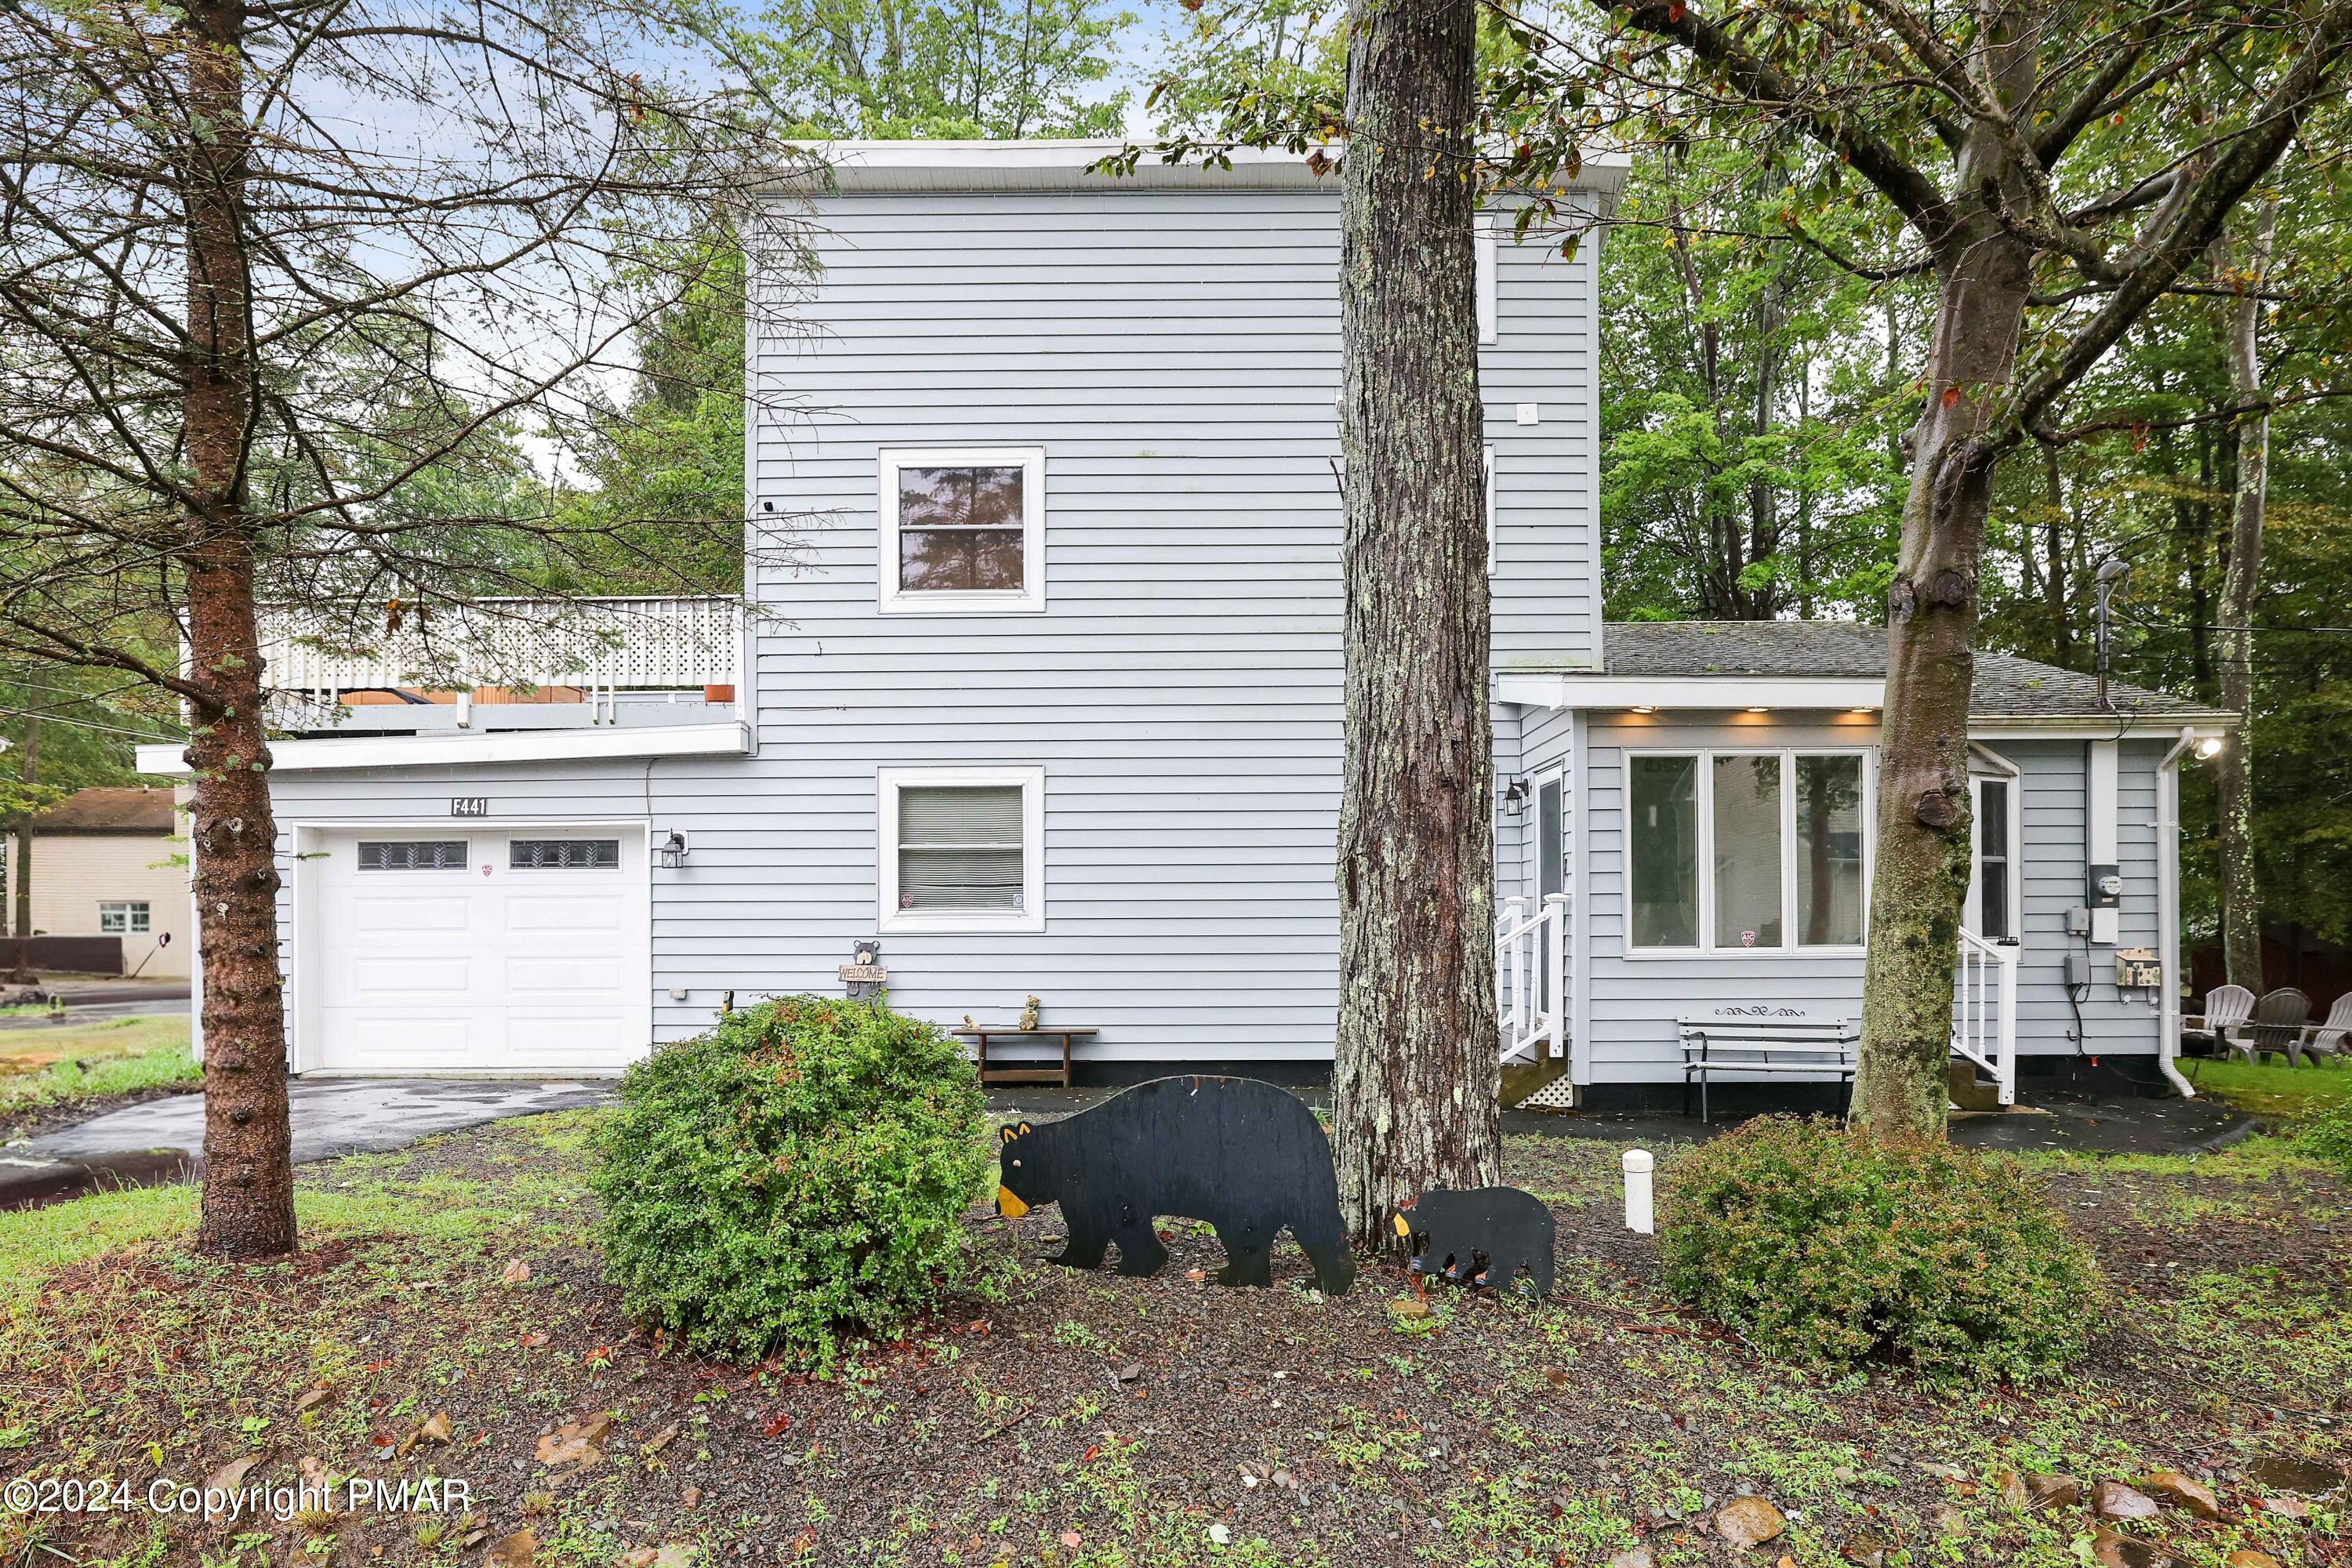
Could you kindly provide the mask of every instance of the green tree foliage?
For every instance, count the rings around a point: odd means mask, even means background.
[[[620,1109],[600,1127],[593,1187],[604,1207],[596,1235],[629,1310],[706,1352],[752,1357],[780,1352],[799,1363],[829,1368],[850,1338],[881,1336],[965,1279],[970,1260],[962,1221],[992,1162],[977,1074],[957,1043],[938,1027],[868,1004],[791,995],[723,1016],[710,1033],[659,1048],[624,1077]]]
[[[1777,161],[1707,142],[1643,157],[1634,168],[1601,253],[1603,496],[1609,612],[1619,618],[1769,618],[1783,613],[1876,615],[1889,577],[1901,499],[1900,429],[1916,413],[1916,327],[1927,303],[1916,286],[1878,287],[1790,239],[1775,216],[1790,201],[1787,174]],[[1841,245],[1870,237],[1842,233]]]
[[[777,0],[743,36],[742,52],[804,135],[820,137],[954,139],[1105,136],[1124,124],[1129,95],[1124,89],[1106,91],[1118,36],[1136,19],[1094,0],[971,0],[954,5],[928,0]]]

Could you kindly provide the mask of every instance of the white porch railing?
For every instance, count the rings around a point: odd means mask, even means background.
[[[2014,1104],[2017,1079],[2017,991],[2021,948],[2014,940],[1989,941],[1961,931],[1952,1039],[1953,1053],[1978,1065],[1995,1083],[2000,1106]]]
[[[340,608],[327,618],[297,606],[266,605],[260,615],[262,648],[273,690],[328,693],[356,689],[456,684],[577,686],[612,689],[684,689],[737,682],[741,605],[730,598],[645,596],[569,599],[490,599],[468,605],[404,607],[394,627],[389,607],[356,612],[362,632],[355,637],[349,629],[355,613]]]
[[[1507,899],[1496,924],[1496,980],[1503,1061],[1533,1060],[1539,1055],[1556,1059],[1565,1055],[1567,999],[1565,932],[1567,900],[1563,894],[1549,894],[1533,907],[1524,896]]]

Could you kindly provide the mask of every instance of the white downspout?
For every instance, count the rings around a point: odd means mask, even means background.
[[[2182,1099],[2196,1099],[2195,1088],[2176,1066],[2180,1027],[2178,887],[2179,854],[2179,762],[2197,741],[2193,729],[2184,726],[2178,740],[2158,764],[2157,831],[2159,859],[2159,965],[2160,985],[2158,1067]]]

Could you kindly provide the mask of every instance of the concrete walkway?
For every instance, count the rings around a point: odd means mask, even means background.
[[[610,1094],[609,1083],[577,1080],[374,1079],[296,1081],[289,1089],[295,1163],[301,1164],[352,1153],[397,1150],[429,1136],[512,1117],[598,1104]],[[31,1206],[108,1186],[144,1184],[193,1175],[201,1166],[203,1099],[193,1093],[143,1102],[0,1151],[0,1210]]]

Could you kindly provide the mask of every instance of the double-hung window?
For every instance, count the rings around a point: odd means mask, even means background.
[[[879,928],[884,931],[1038,931],[1044,928],[1043,868],[1044,774],[1036,768],[887,768],[879,775]]]
[[[2016,782],[2009,778],[1979,775],[1973,779],[1972,877],[1963,922],[1977,937],[1996,942],[2017,937],[2015,854],[2018,797]]]
[[[878,458],[880,609],[891,613],[1001,613],[1041,610],[1045,604],[1045,464],[1043,449],[1037,447],[887,449]]]
[[[1869,863],[1870,759],[1860,751],[1738,751],[1669,752],[1635,750],[1626,753],[1628,945],[1635,952],[1736,952],[1857,949],[1863,944]]]

